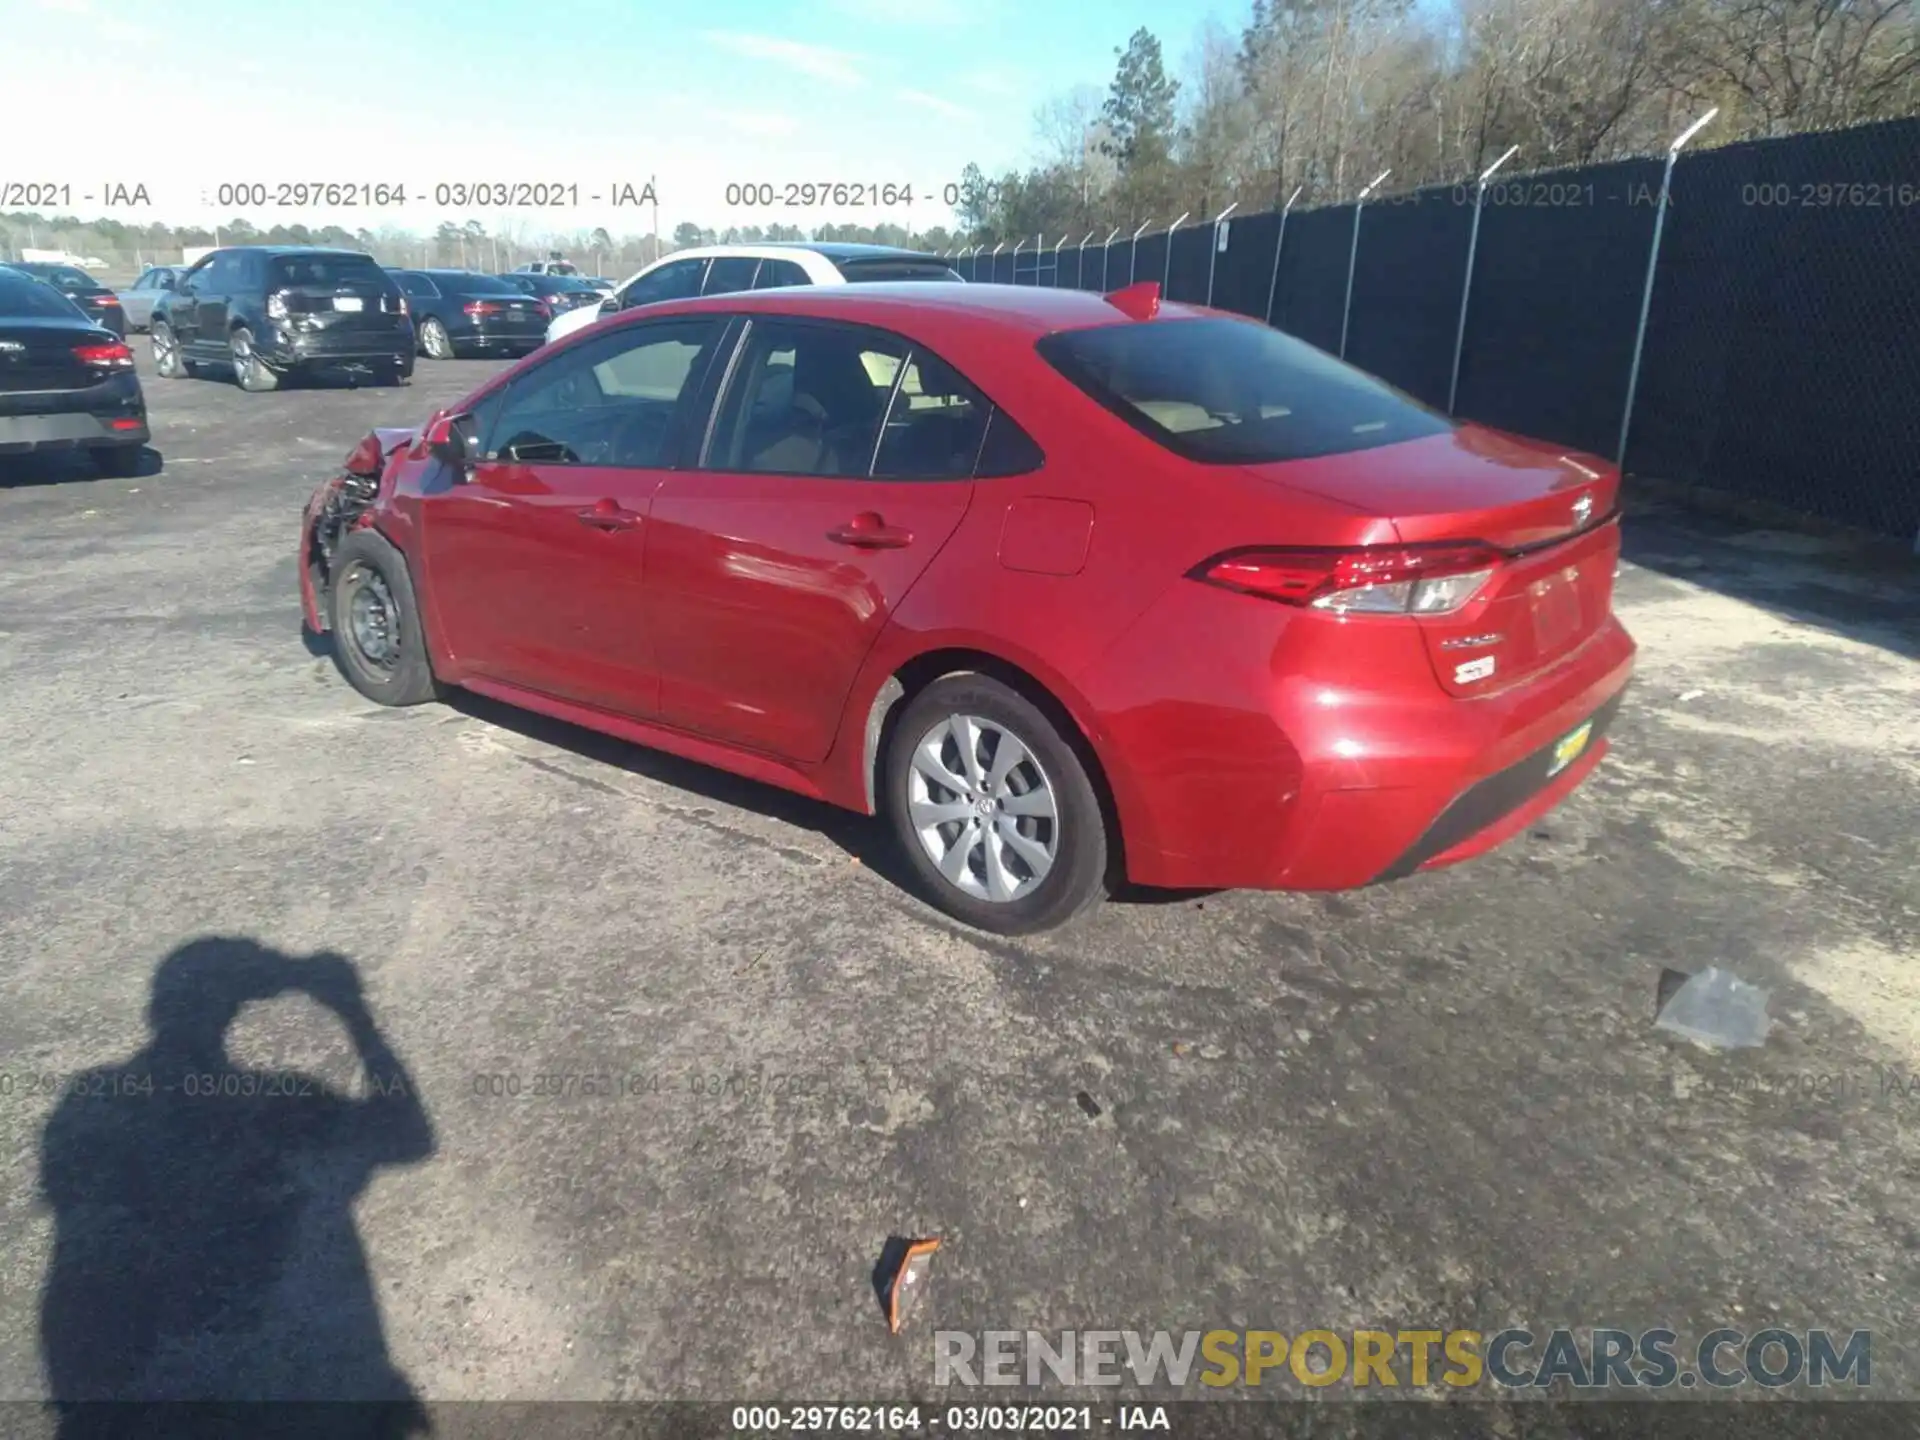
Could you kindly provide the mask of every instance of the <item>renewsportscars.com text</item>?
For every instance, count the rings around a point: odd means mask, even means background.
[[[1674,1329],[1627,1330],[1595,1327],[1534,1331],[1514,1327],[1490,1334],[1460,1329],[1349,1330],[1309,1329],[1293,1335],[1267,1330],[1154,1331],[936,1331],[934,1337],[934,1384],[945,1386],[1080,1386],[1263,1387],[1392,1387],[1629,1389],[1870,1386],[1871,1332],[1767,1328],[1749,1333],[1723,1327],[1686,1342]]]

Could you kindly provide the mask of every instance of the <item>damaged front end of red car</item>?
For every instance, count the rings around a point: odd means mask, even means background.
[[[330,627],[327,614],[335,551],[346,536],[368,520],[389,463],[418,435],[415,429],[383,428],[370,431],[347,456],[340,472],[323,482],[310,498],[303,515],[299,567],[304,617],[308,630],[323,635]]]

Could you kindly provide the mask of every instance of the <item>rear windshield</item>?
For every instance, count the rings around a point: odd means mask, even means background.
[[[368,255],[302,255],[274,257],[269,268],[269,283],[274,286],[337,286],[349,283],[370,284],[384,288],[394,285],[392,278]]]
[[[1201,463],[1234,464],[1270,463],[1354,452],[1449,432],[1454,422],[1387,385],[1305,343],[1256,322],[1205,318],[1120,324],[1051,334],[1037,343],[1040,355],[1082,390],[1172,452]]]
[[[47,285],[37,280],[0,274],[0,316],[22,316],[76,319],[87,318],[70,301]]]
[[[63,290],[97,288],[98,282],[86,272],[76,267],[49,263],[26,271]]]
[[[463,294],[488,295],[522,295],[526,293],[522,288],[501,277],[481,274],[430,274],[429,278],[433,279],[442,290]]]
[[[849,283],[871,283],[917,281],[962,281],[962,276],[940,262],[884,260],[846,260],[835,263],[841,274]]]

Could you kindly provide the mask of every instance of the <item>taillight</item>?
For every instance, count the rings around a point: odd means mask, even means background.
[[[552,315],[552,309],[546,301],[536,301],[534,308],[536,313],[540,318],[547,319],[551,319]]]
[[[277,320],[283,320],[289,317],[289,309],[285,293],[277,291],[271,293],[267,296],[265,310],[268,317]]]
[[[1192,575],[1207,583],[1292,605],[1342,612],[1436,615],[1456,612],[1478,594],[1505,558],[1500,550],[1479,542],[1428,545],[1372,546],[1347,549],[1260,549],[1232,552],[1201,565]]]
[[[134,363],[133,351],[123,343],[115,342],[107,344],[84,345],[74,347],[72,353],[79,362],[91,367],[108,370],[132,370]]]
[[[396,295],[392,296],[382,295],[381,306],[382,313],[396,313],[404,316],[410,313],[408,301],[404,295]]]
[[[496,302],[480,301],[469,301],[463,307],[464,313],[471,317],[484,317],[500,313],[503,307]]]
[[[119,306],[121,303],[115,295],[109,294],[94,297],[96,303],[102,306]]]

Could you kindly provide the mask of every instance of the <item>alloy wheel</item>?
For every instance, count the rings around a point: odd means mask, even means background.
[[[1059,808],[1051,781],[1033,751],[1003,724],[976,716],[952,714],[928,729],[915,744],[908,776],[908,809],[911,826],[926,854],[948,883],[971,897],[1002,903],[1019,899],[1044,882],[1060,851]]]

